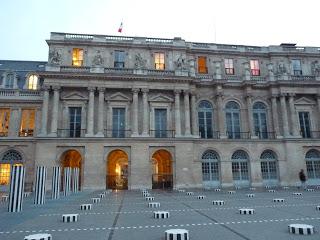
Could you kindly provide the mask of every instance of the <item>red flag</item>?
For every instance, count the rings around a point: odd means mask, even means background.
[[[121,33],[122,33],[123,23],[121,22],[119,29],[118,27],[118,32]]]

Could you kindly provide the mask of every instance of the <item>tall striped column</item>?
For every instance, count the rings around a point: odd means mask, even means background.
[[[78,192],[79,184],[79,168],[72,168],[72,192],[76,193]]]
[[[69,167],[65,167],[64,170],[64,180],[63,184],[64,196],[68,196],[70,194],[71,182],[71,168]]]
[[[25,167],[23,166],[12,166],[11,170],[10,185],[9,203],[8,208],[8,212],[18,212],[22,211],[22,206],[24,189],[25,173]]]
[[[51,195],[52,199],[59,199],[60,197],[60,191],[61,167],[59,166],[55,166],[53,167],[52,184],[52,190]]]
[[[45,186],[46,180],[47,170],[45,166],[37,166],[36,175],[35,193],[34,202],[35,205],[41,205],[45,203],[45,193],[46,195]]]

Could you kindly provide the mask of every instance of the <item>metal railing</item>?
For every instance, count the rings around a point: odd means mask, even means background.
[[[309,131],[303,132],[305,131],[300,131],[300,133],[303,139],[304,138],[319,139],[320,139],[320,131],[311,131],[307,132]]]
[[[34,130],[32,129],[23,129],[19,131],[19,137],[30,137],[34,135]]]
[[[211,132],[207,132],[207,134],[206,134],[203,132],[199,132],[200,138],[203,139],[219,139],[220,137],[220,132],[218,131],[215,131]]]
[[[60,69],[61,72],[90,72],[90,67],[80,66],[81,67],[73,66],[61,66]]]
[[[256,131],[255,134],[259,139],[275,139],[276,137],[276,133],[274,132],[266,132]]]
[[[122,129],[105,129],[104,132],[104,136],[108,138],[126,138],[131,137],[131,131],[129,128],[128,130]]]
[[[175,136],[175,130],[149,130],[149,133],[151,137],[160,138],[174,138]]]
[[[226,132],[228,139],[250,139],[251,135],[250,136],[250,132],[232,132],[228,131]]]
[[[316,77],[311,75],[302,75],[298,76],[296,75],[292,75],[291,78],[292,80],[299,81],[315,81],[316,79]]]
[[[57,137],[68,138],[80,138],[85,137],[86,129],[57,129]]]
[[[126,175],[106,175],[106,185],[108,189],[114,189],[123,190],[127,190],[128,188],[128,176]]]
[[[8,137],[8,132],[7,131],[5,132],[0,132],[0,137]]]
[[[171,174],[153,174],[152,177],[152,189],[172,189],[173,187],[173,175]]]

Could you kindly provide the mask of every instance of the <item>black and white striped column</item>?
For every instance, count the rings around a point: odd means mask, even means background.
[[[71,170],[73,170],[69,167],[65,167],[64,170],[64,180],[63,184],[64,196],[68,196],[70,194],[71,182]]]
[[[46,192],[45,188],[46,180],[47,170],[45,166],[37,166],[36,173],[36,178],[35,191],[34,204],[37,205],[41,205],[45,203],[45,196]]]
[[[60,197],[60,191],[61,167],[59,166],[55,166],[53,167],[52,184],[52,191],[51,195],[52,199],[59,199]]]
[[[8,208],[8,212],[18,212],[22,211],[23,194],[24,190],[25,172],[25,167],[23,166],[12,166],[11,169],[10,186],[9,203]]]
[[[79,184],[79,168],[72,168],[72,192],[76,193],[78,192]]]

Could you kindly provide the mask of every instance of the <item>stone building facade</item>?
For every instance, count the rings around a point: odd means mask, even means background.
[[[18,62],[0,61],[0,73],[2,77],[0,95],[1,138],[0,147],[0,183],[5,186],[9,167],[14,164],[25,164],[27,168],[27,185],[32,187],[35,165],[48,166],[48,187],[50,183],[52,167],[57,165],[80,168],[81,188],[105,188],[132,189],[143,188],[263,186],[268,185],[294,185],[299,181],[298,172],[303,168],[308,176],[308,185],[320,184],[320,47],[298,47],[293,44],[263,47],[188,42],[180,38],[166,39],[58,33],[52,33],[48,42],[49,50],[48,62]]]

